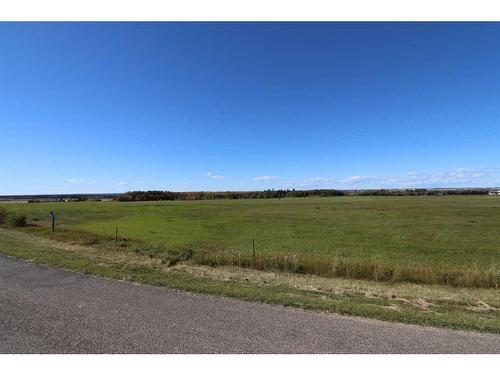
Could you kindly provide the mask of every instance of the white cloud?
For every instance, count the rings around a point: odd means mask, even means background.
[[[204,174],[212,179],[217,180],[223,180],[227,177],[220,175],[214,174],[211,172],[207,172]]]
[[[419,172],[411,171],[402,175],[390,176],[360,176],[356,175],[342,178],[322,177],[309,178],[299,181],[290,181],[288,185],[312,188],[366,189],[373,188],[410,188],[469,187],[490,187],[500,185],[500,168],[483,169],[458,168],[449,171],[438,173]]]
[[[119,181],[121,182],[117,182],[116,185],[119,186],[126,186],[129,184],[123,181]]]
[[[82,178],[69,178],[65,180],[65,181],[72,184],[92,184],[96,182],[96,180],[89,180]]]
[[[299,185],[303,187],[316,186],[322,186],[320,185],[335,183],[337,180],[333,178],[321,177],[317,177],[313,178],[308,178],[301,181]]]
[[[458,168],[450,171],[439,173],[426,173],[410,172],[406,173],[405,178],[399,179],[396,176],[395,182],[408,184],[408,186],[437,187],[445,187],[454,186],[461,187],[465,186],[470,187],[496,185],[499,181],[499,169],[480,169]]]
[[[479,178],[485,176],[486,172],[485,171],[475,170],[464,168],[459,168],[450,172],[448,177],[450,178],[465,179],[472,179]]]
[[[270,182],[275,181],[280,179],[279,177],[275,176],[261,176],[253,178],[254,181],[259,181]]]
[[[362,184],[374,181],[377,181],[377,178],[372,176],[352,176],[350,177],[344,178],[340,180],[339,181],[340,184],[345,185],[351,186],[354,185]]]

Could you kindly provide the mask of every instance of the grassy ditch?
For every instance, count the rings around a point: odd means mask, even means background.
[[[333,312],[392,321],[500,333],[500,300],[496,290],[483,288],[459,288],[442,285],[430,285],[409,283],[354,280],[281,272],[267,272],[251,269],[224,266],[212,267],[194,264],[195,255],[189,260],[185,261],[185,253],[170,254],[168,260],[150,254],[153,250],[133,248],[142,244],[125,241],[126,246],[108,246],[100,242],[95,246],[72,244],[34,235],[31,228],[16,230],[0,228],[0,254],[103,277],[169,287],[195,292],[239,298],[244,300],[278,304],[320,311]],[[93,239],[82,235],[82,239],[89,241]],[[177,262],[168,263],[169,259],[177,259]],[[67,239],[68,234],[57,234]]]
[[[442,269],[413,264],[392,264],[337,257],[333,258],[316,256],[268,254],[260,254],[256,255],[224,252],[217,253],[209,252],[198,252],[193,254],[193,260],[196,264],[207,265],[214,267],[221,266],[234,266],[253,269],[314,275],[328,277],[340,277],[378,281],[403,282],[411,282],[429,284],[439,284],[460,287],[474,287],[497,288],[500,280],[500,269],[493,265],[487,269],[481,269],[475,265],[468,268],[451,267]]]
[[[498,288],[500,280],[500,268],[493,265],[485,269],[473,264],[467,267],[450,266],[445,268],[441,268],[404,262],[394,263],[335,256],[333,257],[310,254],[289,255],[285,254],[261,253],[254,254],[235,251],[219,251],[215,249],[208,250],[187,247],[181,248],[168,248],[164,245],[155,245],[139,240],[100,234],[90,232],[67,229],[59,229],[54,232],[45,227],[38,227],[32,225],[22,230],[56,240],[80,245],[93,246],[102,249],[118,249],[132,252],[158,259],[167,266],[173,266],[180,262],[187,262],[214,267],[229,266],[267,271],[283,272],[330,277],[337,277],[389,282],[411,282],[425,284],[438,284],[459,287]]]

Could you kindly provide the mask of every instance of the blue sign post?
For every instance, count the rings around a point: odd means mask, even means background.
[[[55,228],[55,214],[52,210],[50,213],[52,226],[52,232],[54,232]]]

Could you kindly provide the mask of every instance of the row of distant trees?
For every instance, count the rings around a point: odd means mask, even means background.
[[[282,198],[309,197],[327,197],[351,195],[358,196],[408,196],[431,195],[479,195],[488,193],[488,189],[386,189],[364,190],[356,190],[346,191],[330,189],[303,190],[287,189],[270,189],[262,191],[237,191],[215,192],[182,192],[160,191],[131,191],[118,195],[114,199],[118,201],[147,201],[170,200],[203,200],[226,199],[259,199]]]
[[[310,190],[306,191],[298,190],[286,190],[280,189],[278,190],[270,189],[262,191],[237,191],[215,192],[182,192],[160,191],[131,191],[118,195],[115,199],[119,201],[138,201],[161,200],[203,200],[226,199],[263,199],[278,198],[297,197],[320,196],[339,196],[344,195],[344,192],[337,190]]]
[[[420,196],[457,195],[483,195],[488,194],[489,189],[481,189],[476,189],[383,189],[367,190],[351,191],[346,193],[346,195],[373,196]]]

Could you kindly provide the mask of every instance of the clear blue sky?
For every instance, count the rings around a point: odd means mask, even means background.
[[[322,188],[500,186],[500,24],[350,23],[152,23],[148,24],[68,23],[1,23],[0,34],[0,194],[95,192],[117,192],[136,189],[190,190],[240,190],[291,187],[302,189]]]

